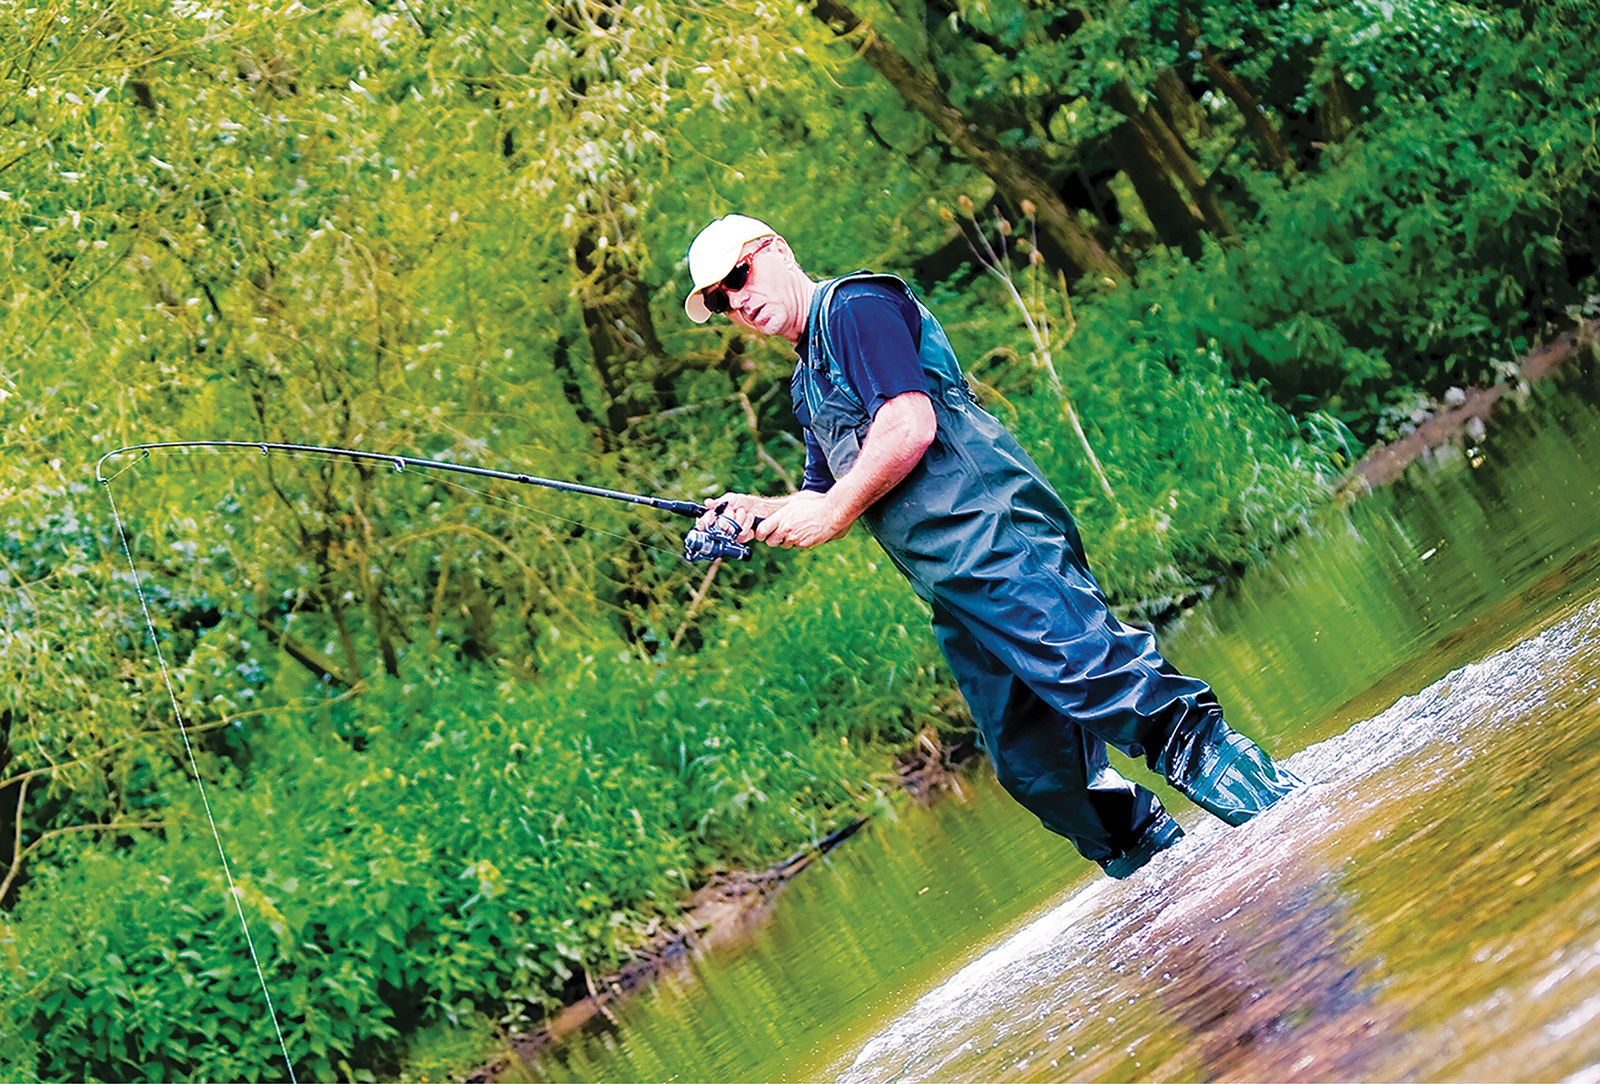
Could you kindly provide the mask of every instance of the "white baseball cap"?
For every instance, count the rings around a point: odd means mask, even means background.
[[[692,287],[684,306],[687,315],[696,323],[705,323],[712,314],[705,304],[703,293],[706,288],[720,282],[733,269],[745,245],[752,240],[774,235],[778,232],[758,219],[740,214],[729,214],[712,222],[699,233],[689,248],[688,256]]]

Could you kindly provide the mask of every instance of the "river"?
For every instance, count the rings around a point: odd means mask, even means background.
[[[1312,785],[1241,829],[1227,829],[1164,788],[1156,787],[1190,835],[1129,881],[1111,882],[1034,822],[979,771],[958,796],[874,824],[787,889],[759,936],[709,953],[617,1010],[618,1021],[515,1066],[502,1078],[545,1081],[1367,1079],[1600,1081],[1600,661],[1600,400],[1595,377],[1571,378],[1471,445],[1328,518],[1165,633],[1162,647],[1177,665],[1212,681],[1234,725],[1258,738]]]

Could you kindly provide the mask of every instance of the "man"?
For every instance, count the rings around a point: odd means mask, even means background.
[[[796,414],[807,433],[808,462],[801,491],[779,498],[730,493],[707,503],[738,521],[742,534],[775,546],[807,548],[838,539],[860,518],[933,612],[933,626],[1002,783],[1013,796],[1113,877],[1126,878],[1183,835],[1153,793],[1122,778],[1108,763],[1107,744],[1139,757],[1198,805],[1230,824],[1240,825],[1287,794],[1299,781],[1226,723],[1208,685],[1178,672],[1157,653],[1153,637],[1114,618],[1088,567],[1073,518],[1034,463],[995,419],[976,404],[940,325],[899,279],[864,272],[818,283],[805,273],[785,239],[759,219],[730,214],[706,226],[689,248],[692,288],[684,309],[696,323],[723,312],[739,327],[785,338],[799,353],[791,389]]]

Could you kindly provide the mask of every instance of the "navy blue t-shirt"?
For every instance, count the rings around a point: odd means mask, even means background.
[[[887,284],[864,281],[843,284],[836,290],[827,316],[829,341],[854,394],[873,418],[884,403],[907,392],[930,392],[918,351],[923,321],[914,300],[904,291]],[[819,445],[811,435],[809,410],[803,401],[794,402],[794,412],[806,431],[807,462],[802,490],[825,491],[835,482]],[[809,327],[795,347],[802,358],[806,357]],[[818,383],[824,394],[832,390],[825,372],[818,374]]]

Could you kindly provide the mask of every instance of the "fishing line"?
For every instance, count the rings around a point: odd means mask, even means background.
[[[137,567],[134,561],[128,536],[111,490],[108,478],[102,480],[128,563],[152,645],[184,746],[191,772],[196,782],[203,806],[221,861],[230,896],[234,904],[291,1082],[298,1084],[280,1021],[242,905],[242,896],[235,882],[179,703]]]

